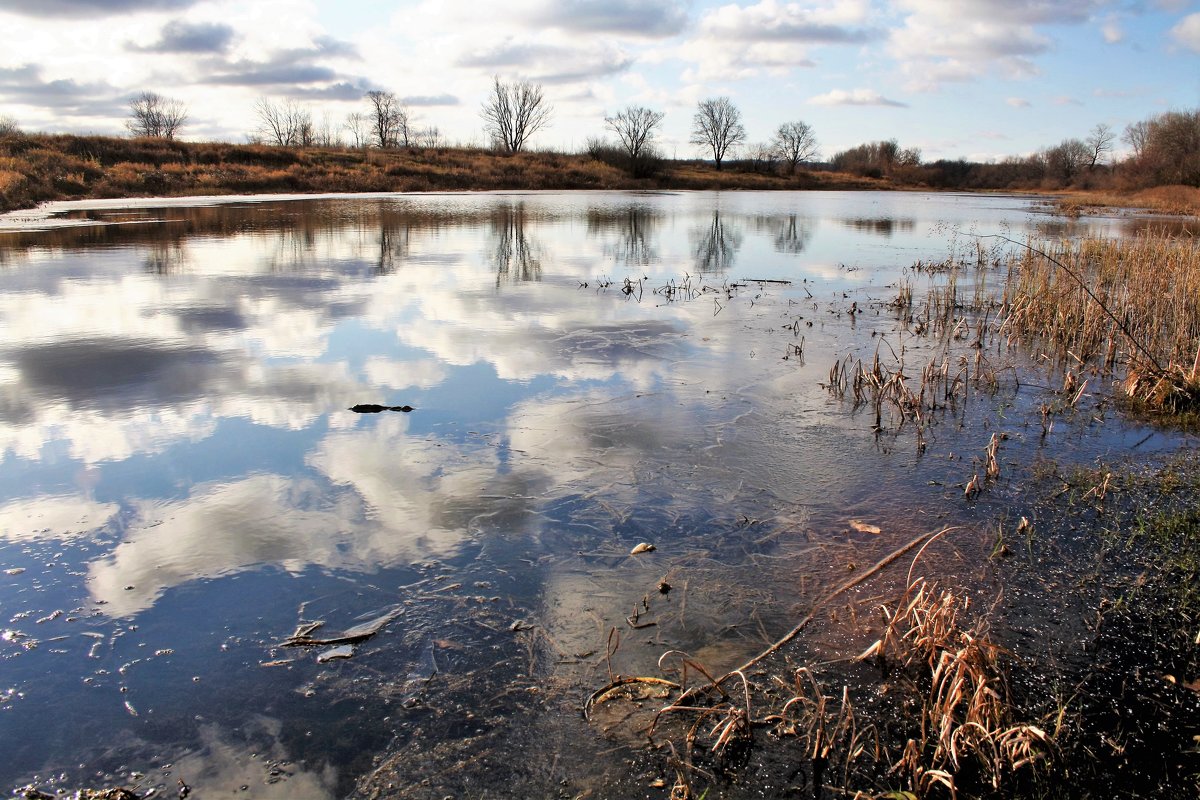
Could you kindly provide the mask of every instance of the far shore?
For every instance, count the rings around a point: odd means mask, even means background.
[[[632,177],[628,171],[585,154],[542,152],[501,153],[493,150],[449,147],[387,149],[289,148],[250,144],[198,143],[159,139],[37,134],[20,134],[0,138],[0,212],[30,210],[50,201],[291,194],[332,194],[452,191],[541,190],[565,191],[580,190],[861,190],[944,191],[948,189],[899,180],[890,176],[871,177],[802,165],[793,173],[786,166],[744,160],[725,163],[723,170],[703,161],[663,160],[642,169],[642,176]],[[1200,216],[1200,189],[1180,186],[1163,186],[1135,191],[1048,191],[1035,187],[1009,187],[1011,193],[1044,195],[1069,215],[1113,208],[1130,208],[1175,215]],[[955,187],[953,191],[971,191],[970,187]]]

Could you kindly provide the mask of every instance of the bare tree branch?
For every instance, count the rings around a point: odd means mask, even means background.
[[[647,156],[653,157],[653,141],[656,129],[664,118],[665,113],[638,106],[628,106],[614,116],[605,118],[606,126],[617,135],[628,158],[631,172],[637,177],[642,171],[643,163]]]
[[[371,134],[375,144],[383,149],[410,145],[410,116],[407,108],[394,93],[376,90],[367,93],[366,97],[370,104],[369,119],[371,126]]]
[[[1116,135],[1110,125],[1099,123],[1092,130],[1085,142],[1090,151],[1088,168],[1093,171],[1097,166],[1112,149],[1112,143]]]
[[[310,112],[289,99],[277,103],[264,96],[255,102],[255,113],[259,120],[259,126],[257,130],[263,141],[278,146],[308,146],[312,144],[315,136],[314,126]]]
[[[777,130],[773,140],[772,145],[778,157],[789,164],[793,175],[796,172],[799,164],[812,159],[817,155],[818,147],[814,132],[807,123],[799,121],[782,124]]]
[[[521,152],[530,137],[550,123],[552,108],[546,103],[541,86],[527,81],[504,83],[496,76],[494,80],[492,93],[482,106],[481,115],[485,122],[485,128],[498,146],[509,152]]]
[[[188,117],[187,107],[178,100],[167,98],[150,91],[144,91],[129,102],[130,114],[125,126],[134,136],[173,139],[187,121]]]
[[[720,171],[723,159],[731,149],[745,142],[746,132],[741,122],[741,113],[728,97],[711,98],[700,102],[693,120],[691,143],[702,146],[711,150],[716,168]]]

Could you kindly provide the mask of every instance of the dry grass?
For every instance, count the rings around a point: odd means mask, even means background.
[[[728,169],[719,171],[700,163],[669,162],[655,178],[633,179],[624,172],[587,155],[552,152],[501,153],[477,148],[448,147],[363,150],[344,148],[297,148],[104,137],[36,134],[0,136],[0,211],[31,207],[47,200],[205,194],[505,190],[647,189],[727,189],[886,188],[882,184],[835,173],[766,174]]]
[[[1066,193],[1057,197],[1056,204],[1061,212],[1070,215],[1090,213],[1098,209],[1139,209],[1167,215],[1200,216],[1200,188],[1180,185],[1165,185],[1130,192],[1080,191]]]
[[[859,657],[878,661],[902,690],[917,698],[919,709],[919,733],[906,742],[902,755],[893,763],[892,772],[902,776],[910,792],[920,796],[945,789],[953,796],[958,793],[957,776],[968,768],[977,780],[998,791],[1009,776],[1050,756],[1051,738],[1037,725],[1015,723],[1002,660],[1005,651],[990,641],[986,621],[978,616],[968,625],[963,620],[970,608],[969,600],[922,578],[910,582],[907,590],[894,608],[883,608],[886,621],[882,636]]]
[[[1031,246],[1010,273],[1007,295],[1009,306],[1004,328],[1008,333],[1039,340],[1080,363],[1091,363],[1108,369],[1123,368],[1127,394],[1155,408],[1175,413],[1200,407],[1200,244],[1194,238],[1162,235],[1141,235],[1121,240],[1095,239],[1064,243],[1044,249]]]

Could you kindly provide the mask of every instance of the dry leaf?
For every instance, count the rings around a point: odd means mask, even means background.
[[[637,555],[643,553],[656,551],[656,546],[649,543],[643,542],[636,545],[631,551],[631,555]]]
[[[876,525],[870,524],[862,520],[856,519],[851,519],[848,524],[855,530],[859,532],[873,534],[877,535],[882,533],[882,529]]]

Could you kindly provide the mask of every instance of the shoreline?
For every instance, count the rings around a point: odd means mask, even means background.
[[[301,148],[89,136],[35,134],[0,138],[0,213],[36,210],[42,203],[59,201],[295,194],[333,194],[540,190],[870,190],[903,188],[890,181],[819,170],[802,170],[793,175],[729,166],[722,170],[694,161],[665,161],[654,165],[654,176],[634,178],[621,169],[587,155],[550,152],[499,153],[491,150],[441,147],[393,149]]]

